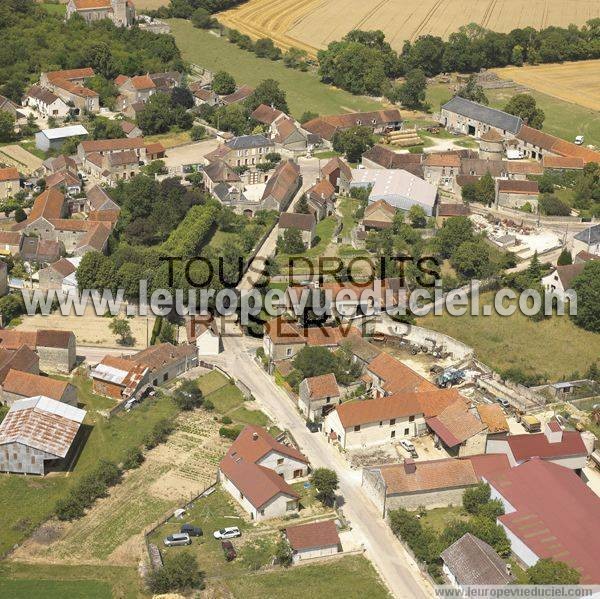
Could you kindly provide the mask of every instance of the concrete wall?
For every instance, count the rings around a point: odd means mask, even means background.
[[[44,475],[44,460],[57,458],[52,455],[21,443],[9,443],[4,445],[0,446],[0,471],[7,472]]]
[[[459,448],[459,456],[461,457],[475,455],[479,455],[485,453],[486,449],[487,432],[484,431],[480,433],[471,437],[464,442]]]
[[[499,192],[497,198],[497,203],[499,206],[518,209],[528,203],[529,203],[535,211],[538,204],[538,195],[513,193]]]
[[[326,546],[304,550],[294,551],[293,558],[294,563],[304,560],[308,559],[328,556],[337,554],[339,551],[339,545],[329,545],[331,546]]]

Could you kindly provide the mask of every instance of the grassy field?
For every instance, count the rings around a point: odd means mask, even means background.
[[[242,50],[228,41],[204,30],[194,28],[189,20],[173,19],[169,21],[178,46],[182,53],[184,59],[212,71],[224,70],[230,72],[239,84],[255,86],[264,79],[272,78],[280,82],[282,88],[286,91],[288,104],[294,117],[300,117],[302,113],[309,110],[322,114],[333,114],[348,111],[381,109],[382,105],[376,101],[339,90],[321,83],[314,74],[286,68],[281,61],[271,61],[258,58],[252,53]]]
[[[109,599],[135,599],[148,596],[140,587],[138,574],[134,568],[107,566],[92,566],[80,564],[76,566],[35,564],[29,564],[11,561],[0,564],[0,596],[12,599],[30,599],[34,597],[43,597],[49,599]]]
[[[453,317],[447,314],[440,316],[429,315],[418,320],[419,325],[447,334],[474,348],[477,358],[496,370],[503,370],[513,367],[532,373],[547,374],[551,380],[577,372],[581,375],[600,355],[600,335],[589,332],[575,326],[567,316],[555,316],[536,323],[517,311],[511,316],[505,317],[494,314],[490,316],[471,316]],[[491,293],[481,295],[481,305],[490,302]]]
[[[543,131],[562,138],[568,141],[573,141],[576,135],[585,135],[585,145],[590,144],[600,147],[600,111],[576,104],[534,90],[530,92],[535,98],[539,107],[543,109],[546,117],[544,122]],[[427,100],[431,105],[432,111],[438,111],[440,106],[452,97],[452,93],[448,85],[442,84],[428,85],[427,92]],[[500,89],[485,90],[491,107],[502,109],[516,92],[514,88]]]
[[[0,477],[0,503],[4,506],[0,514],[0,553],[4,551],[30,534],[36,527],[50,516],[58,499],[64,496],[68,491],[82,476],[96,466],[100,458],[119,461],[128,447],[140,445],[143,438],[155,423],[164,417],[172,417],[176,412],[175,406],[168,398],[143,403],[139,408],[128,413],[124,412],[108,420],[100,412],[113,406],[114,402],[94,395],[91,391],[91,381],[77,377],[74,381],[79,390],[79,402],[88,413],[84,422],[87,427],[85,433],[89,435],[72,471],[68,476],[64,473],[53,473],[43,478],[8,475]]]

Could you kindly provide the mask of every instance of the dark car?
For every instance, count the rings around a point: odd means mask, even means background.
[[[182,533],[186,533],[191,537],[199,537],[203,535],[203,530],[199,527],[194,526],[191,524],[183,524],[180,531]]]
[[[307,427],[312,433],[320,431],[321,427],[322,426],[318,423],[311,421],[307,421],[306,426],[307,424]]]
[[[225,557],[228,562],[233,560],[238,556],[231,541],[221,541],[221,545],[224,552]]]

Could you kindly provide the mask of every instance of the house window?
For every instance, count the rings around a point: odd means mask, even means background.
[[[326,403],[329,404],[331,399],[332,398],[328,397],[326,399]]]
[[[354,431],[356,432],[360,431],[361,426],[359,425],[355,425],[354,427]]]
[[[394,430],[392,430],[390,436],[391,438],[395,438],[396,434],[396,431]]]
[[[165,373],[163,376],[163,382],[167,381],[168,377],[168,373]]]
[[[287,348],[286,351],[286,355],[289,356],[292,354],[292,350],[291,348]]]
[[[282,465],[284,462],[284,458],[278,458],[277,461],[277,465]]]
[[[413,422],[415,418],[415,417],[416,416],[412,415],[410,416],[409,417],[409,422]]]
[[[405,428],[404,431],[404,435],[406,436],[410,434],[410,430],[409,428]]]
[[[395,425],[396,421],[396,419],[391,419],[390,422],[390,426],[391,426]]]
[[[382,427],[383,423],[383,421],[380,421],[379,424],[380,427]]]
[[[298,469],[293,471],[293,478],[298,478],[302,476],[303,474],[303,473],[302,469]]]
[[[260,510],[260,515],[264,516],[265,514],[265,510],[263,509]]]
[[[295,511],[296,509],[296,501],[288,501],[286,504],[286,511]]]

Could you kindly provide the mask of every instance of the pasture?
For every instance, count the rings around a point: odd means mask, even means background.
[[[314,54],[330,42],[341,38],[352,29],[372,30],[382,29],[395,50],[401,50],[404,40],[413,40],[422,35],[431,34],[446,38],[462,26],[471,23],[476,23],[493,31],[508,32],[515,28],[526,27],[542,28],[550,25],[567,26],[572,23],[580,25],[593,18],[600,16],[600,5],[595,0],[533,0],[524,4],[521,0],[477,0],[469,2],[462,0],[381,0],[373,3],[359,0],[250,0],[245,3],[219,15],[220,22],[255,38],[269,36],[281,47],[297,46]]]
[[[600,60],[588,60],[590,61],[571,62],[518,67],[509,67],[493,70],[501,77],[505,79],[511,79],[520,84],[537,91],[574,104],[600,111]]]

